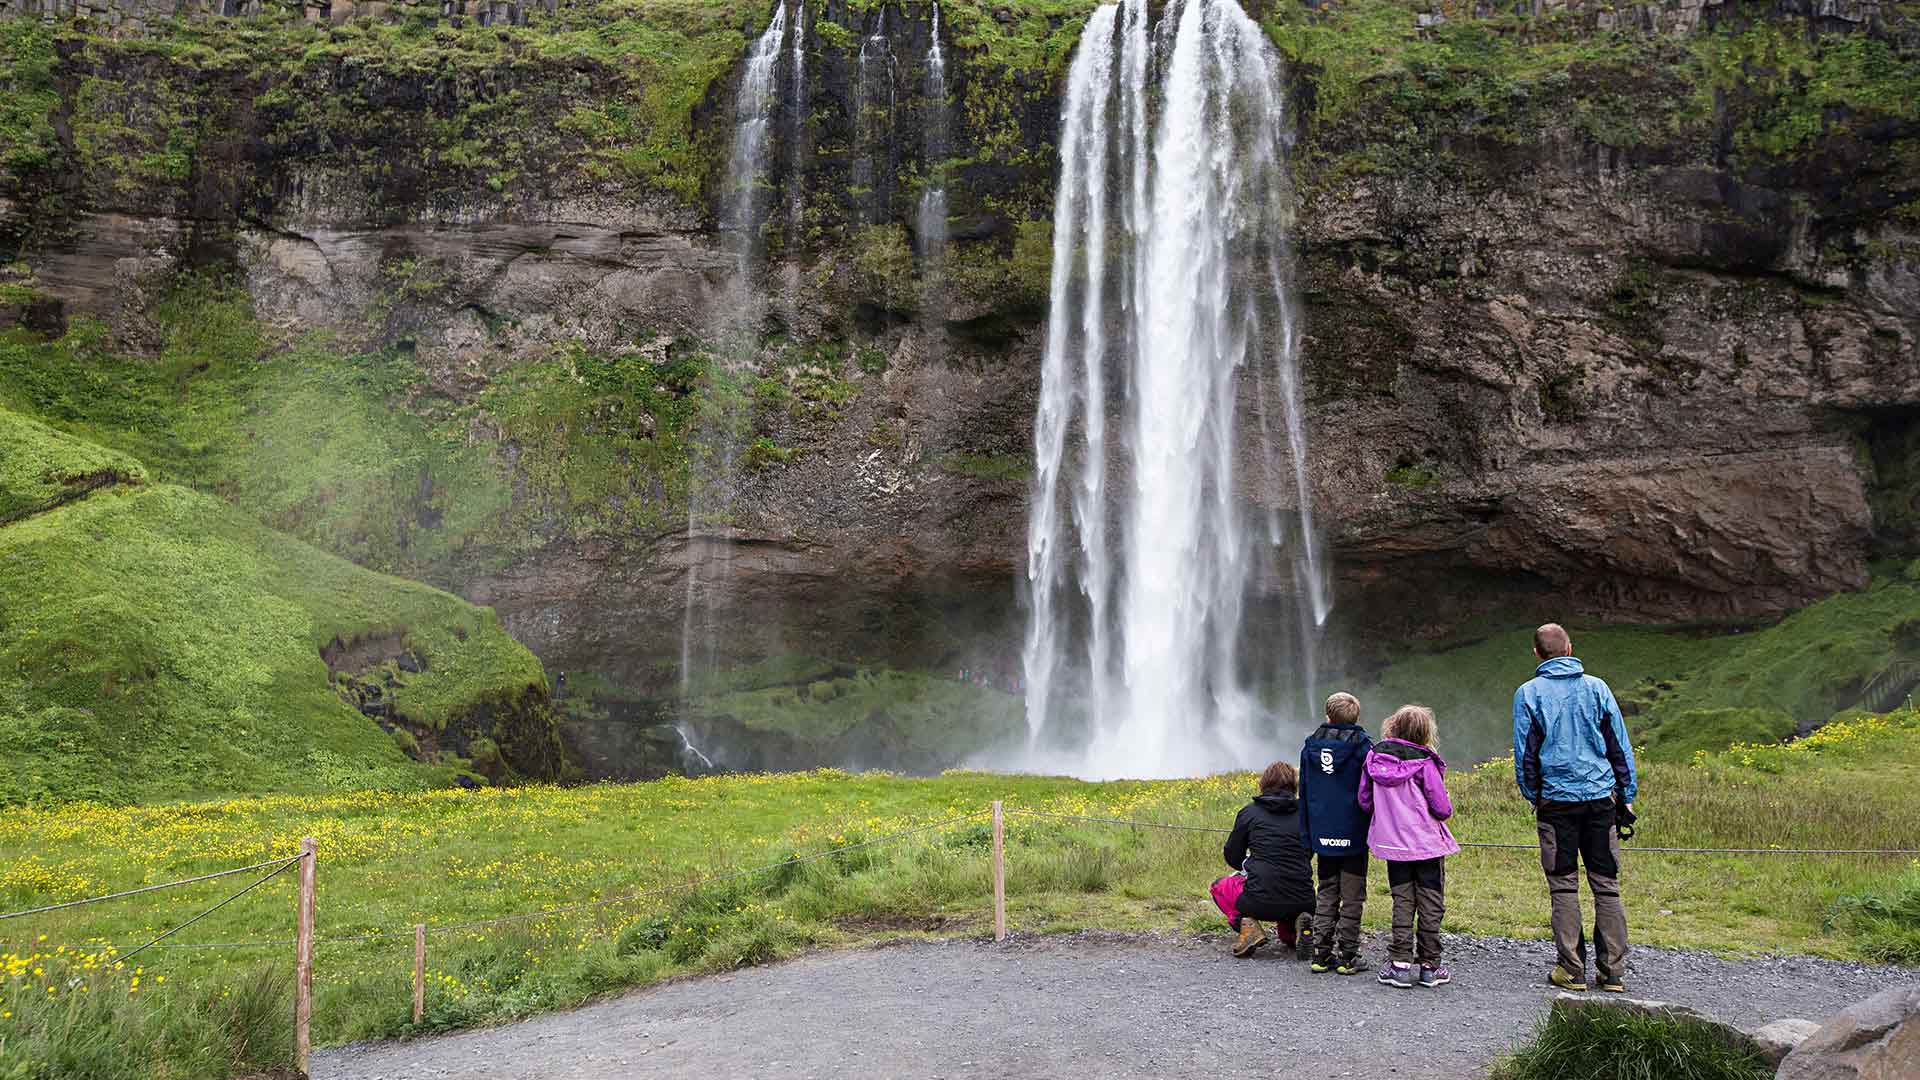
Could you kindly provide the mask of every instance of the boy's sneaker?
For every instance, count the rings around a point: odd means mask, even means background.
[[[1360,973],[1362,969],[1362,963],[1357,955],[1341,958],[1334,966],[1334,970],[1337,974],[1349,976]]]
[[[1606,992],[1623,994],[1627,991],[1623,981],[1619,976],[1603,976],[1598,979],[1600,989]]]
[[[1245,958],[1252,955],[1269,940],[1266,933],[1258,920],[1247,918],[1242,920],[1242,925],[1232,950],[1235,957]]]
[[[1379,971],[1378,980],[1381,984],[1397,988],[1412,988],[1415,984],[1416,978],[1413,964],[1389,961]]]
[[[1451,981],[1450,972],[1444,967],[1433,965],[1421,964],[1418,981],[1420,986],[1430,988],[1436,988]]]
[[[1318,974],[1330,973],[1335,970],[1334,962],[1331,957],[1316,957],[1311,961],[1309,969],[1311,973]]]
[[[1584,978],[1584,973],[1576,975],[1567,971],[1563,967],[1556,963],[1549,973],[1549,980],[1552,985],[1561,989],[1570,991],[1583,992],[1588,988]]]

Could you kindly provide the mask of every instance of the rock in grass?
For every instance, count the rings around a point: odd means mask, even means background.
[[[1781,1064],[1777,1080],[1909,1080],[1920,1075],[1920,984],[1893,988],[1858,1003],[1835,1015],[1793,1050]]]
[[[1800,1018],[1787,1018],[1774,1021],[1751,1032],[1751,1038],[1769,1062],[1776,1066],[1799,1045],[1820,1029],[1820,1024]]]
[[[1730,1049],[1740,1052],[1766,1052],[1756,1039],[1738,1028],[1712,1019],[1687,1006],[1666,1002],[1609,995],[1601,996],[1558,992],[1551,1005],[1554,1017],[1565,1019],[1596,1019],[1612,1016],[1632,1015],[1687,1025],[1716,1038]]]

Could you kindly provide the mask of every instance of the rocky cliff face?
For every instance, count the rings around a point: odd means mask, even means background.
[[[729,651],[838,653],[918,667],[1005,666],[1013,646],[1044,297],[1058,77],[1088,5],[945,5],[954,54],[951,234],[942,304],[925,304],[912,207],[929,171],[915,134],[932,104],[917,94],[932,10],[887,7],[888,102],[860,94],[857,53],[879,16],[834,3],[810,10],[806,89],[777,106],[779,193],[752,291],[768,299],[750,349],[721,334],[738,268],[717,225],[736,65],[764,4],[535,11],[529,28],[419,18],[310,27],[293,20],[177,25],[159,38],[10,28],[11,88],[47,110],[1,127],[0,246],[16,257],[0,312],[44,334],[99,319],[134,353],[174,348],[164,302],[184,280],[236,282],[265,330],[241,377],[259,387],[223,485],[243,506],[370,565],[424,577],[497,609],[550,668],[597,671],[642,688],[673,678],[689,561],[731,551]],[[1262,13],[1298,88],[1296,154],[1313,490],[1338,566],[1341,625],[1372,643],[1535,608],[1631,621],[1758,620],[1862,583],[1875,543],[1905,544],[1915,506],[1904,492],[1908,419],[1920,404],[1920,95],[1912,5],[1653,5],[1499,13],[1374,0],[1315,11],[1273,2]],[[729,521],[687,529],[687,458],[701,410],[726,393],[748,401],[738,501]],[[330,433],[276,396],[292,357],[333,373]],[[266,453],[281,421],[306,433],[307,461]],[[1248,509],[1278,496],[1248,480]]]

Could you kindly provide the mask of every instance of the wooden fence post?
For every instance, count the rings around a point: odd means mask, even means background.
[[[423,1022],[424,1012],[426,929],[425,924],[415,924],[414,932],[413,1005],[412,1017],[415,1026]]]
[[[992,802],[992,869],[994,912],[994,936],[996,942],[1004,941],[1006,936],[1005,875],[1004,852],[1004,819],[1001,799]]]
[[[295,1067],[302,1076],[310,1075],[311,1039],[310,1025],[311,1021],[317,850],[317,840],[309,837],[302,840],[296,939],[294,1035]]]

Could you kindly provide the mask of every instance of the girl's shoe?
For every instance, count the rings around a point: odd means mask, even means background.
[[[1421,987],[1436,988],[1451,981],[1451,974],[1445,967],[1423,964],[1420,969],[1418,981]]]
[[[1389,961],[1380,969],[1378,980],[1381,984],[1397,988],[1412,988],[1415,984],[1416,978],[1413,964]]]
[[[1258,920],[1243,917],[1241,927],[1233,947],[1233,956],[1241,958],[1250,956],[1268,941],[1266,932]]]

